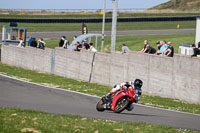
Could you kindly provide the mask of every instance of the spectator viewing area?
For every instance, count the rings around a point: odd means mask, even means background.
[[[25,45],[26,41],[26,28],[24,27],[17,27],[17,25],[12,25],[14,26],[10,25],[12,26],[3,26],[2,31],[2,44],[6,45],[11,44],[18,45],[20,42],[21,39]]]
[[[96,34],[90,33],[88,34],[84,34],[79,36],[75,39],[74,39],[70,45],[70,49],[69,47],[70,51],[72,48],[72,46],[76,44],[76,42],[81,42],[85,40],[86,40],[86,44],[87,43],[91,42],[91,38],[94,37],[95,37],[95,48],[97,49],[98,36],[99,37],[103,35],[99,34]]]

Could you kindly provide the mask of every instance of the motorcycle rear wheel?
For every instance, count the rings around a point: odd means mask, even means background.
[[[116,106],[114,110],[115,113],[119,113],[126,109],[129,104],[129,101],[127,97],[123,97],[121,98],[117,101],[117,102]]]
[[[104,104],[102,100],[101,100],[97,103],[96,107],[97,111],[101,111],[101,112],[105,110],[103,106]]]

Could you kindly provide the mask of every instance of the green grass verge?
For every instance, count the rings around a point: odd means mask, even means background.
[[[180,129],[170,128],[166,126],[162,126],[158,125],[141,123],[136,123],[120,122],[105,120],[97,120],[85,118],[79,117],[81,116],[63,115],[58,115],[40,112],[36,111],[22,110],[18,109],[0,108],[0,132],[7,133],[17,133],[22,132],[41,133],[73,133],[77,132],[86,133],[102,133],[123,132],[130,133],[134,132],[141,133],[194,133],[196,132],[187,130],[183,129]]]
[[[110,86],[105,86],[93,83],[91,83],[80,81],[75,80],[62,77],[51,74],[39,73],[35,71],[27,70],[21,68],[10,66],[0,63],[0,73],[3,73],[7,75],[14,76],[16,77],[25,79],[35,83],[44,84],[44,85],[57,87],[70,90],[81,92],[93,95],[102,96],[108,93],[112,87]],[[145,105],[149,105],[163,108],[168,109],[176,110],[180,111],[193,113],[200,114],[200,104],[191,104],[172,99],[158,97],[143,95],[141,97],[140,103]]]
[[[166,29],[176,29],[178,24],[180,25],[180,29],[196,28],[196,21],[163,21],[159,22],[121,22],[117,23],[117,30],[147,30]],[[82,23],[18,23],[18,26],[21,27],[26,27],[28,32],[45,32],[68,31],[83,31],[81,30],[82,26]],[[102,29],[102,23],[86,23],[89,31],[101,31]],[[105,26],[105,30],[110,31],[111,31],[112,23],[106,23]],[[9,23],[0,23],[0,27],[2,27],[4,25],[9,25]],[[0,29],[0,33],[2,30],[3,29]]]
[[[144,40],[148,40],[150,45],[155,48],[157,49],[156,42],[160,40],[162,40],[171,41],[173,46],[175,49],[175,53],[178,53],[178,48],[180,43],[187,43],[191,44],[195,42],[195,35],[193,34],[175,34],[171,35],[146,35],[128,36],[117,36],[116,45],[116,51],[121,51],[121,44],[125,43],[132,51],[140,51],[144,46]],[[48,39],[44,41],[46,41],[46,47],[50,48],[54,48],[59,46],[58,45],[60,38],[56,38],[52,39]],[[104,50],[106,51],[110,51],[110,46],[111,38],[107,36],[105,38]],[[98,50],[102,49],[101,48],[101,39],[99,36],[98,43]],[[95,42],[95,38],[92,38],[92,42],[96,43]],[[72,42],[72,38],[68,38],[70,42]]]

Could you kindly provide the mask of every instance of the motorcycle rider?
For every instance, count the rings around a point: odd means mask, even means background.
[[[122,83],[119,85],[115,85],[111,91],[105,96],[105,98],[108,102],[108,104],[106,108],[110,108],[111,98],[112,94],[114,94],[118,91],[122,90],[123,89],[127,89],[131,87],[135,89],[135,94],[133,98],[135,99],[135,100],[137,104],[140,99],[140,95],[142,94],[141,86],[142,88],[143,82],[139,79],[137,79],[133,82],[129,81],[129,82]],[[133,104],[132,104],[126,109],[129,111],[133,110],[134,108]]]

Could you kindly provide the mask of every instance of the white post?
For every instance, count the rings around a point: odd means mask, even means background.
[[[196,38],[195,43],[197,47],[198,42],[200,42],[200,17],[197,17],[196,24]]]
[[[116,33],[117,19],[117,12],[118,4],[118,0],[113,0],[114,4],[113,2],[113,9],[112,22],[112,26],[111,41],[111,52],[114,52],[115,51],[116,37]]]
[[[103,17],[102,30],[102,35],[101,48],[101,52],[105,51],[104,50],[104,36],[105,26],[105,22],[106,8],[106,0],[104,0],[104,4]]]
[[[97,48],[98,36],[96,34],[95,46],[96,50]]]

